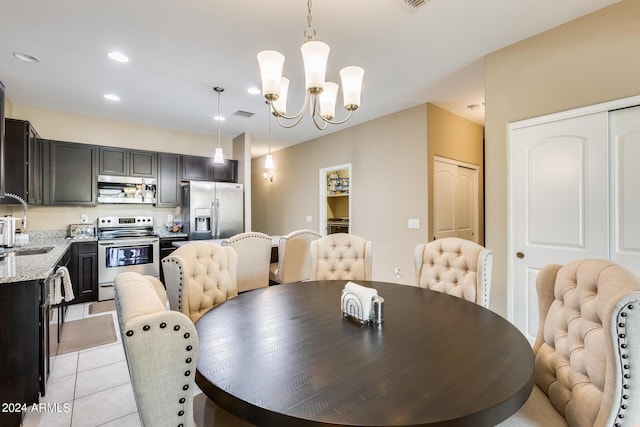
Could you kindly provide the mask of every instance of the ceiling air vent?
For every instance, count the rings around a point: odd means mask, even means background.
[[[234,114],[234,115],[246,118],[248,118],[252,117],[255,113],[242,110],[237,110]]]
[[[423,6],[430,2],[432,0],[396,0],[396,1],[401,3],[404,7],[407,10],[411,12],[415,12]]]

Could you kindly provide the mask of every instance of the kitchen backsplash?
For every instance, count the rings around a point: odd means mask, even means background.
[[[97,217],[102,216],[153,215],[156,227],[161,227],[169,215],[179,216],[179,208],[158,208],[153,206],[143,205],[112,205],[106,204],[93,207],[80,207],[72,206],[66,207],[29,205],[27,213],[27,231],[38,231],[67,230],[69,224],[77,224],[81,223],[81,215],[88,215],[88,223],[95,224]],[[0,208],[0,216],[7,215],[13,215],[17,218],[22,218],[23,210],[21,205],[2,205]],[[21,228],[19,220],[15,228]]]

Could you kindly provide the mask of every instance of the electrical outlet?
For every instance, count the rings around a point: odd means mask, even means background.
[[[420,223],[419,219],[409,219],[408,222],[408,228],[413,229],[419,229],[420,227]]]
[[[312,216],[308,215],[307,217],[306,215],[306,221],[307,223],[311,223],[312,221]]]
[[[399,267],[396,267],[394,271],[395,277],[396,279],[400,279],[402,276],[401,271]]]
[[[88,223],[88,215],[84,214],[82,214],[81,217],[81,223],[84,224]]]

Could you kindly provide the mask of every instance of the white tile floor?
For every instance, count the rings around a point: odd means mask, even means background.
[[[117,342],[53,357],[51,361],[51,371],[47,384],[47,394],[40,399],[39,410],[27,413],[21,426],[28,427],[141,427],[118,326],[116,312],[111,311],[117,338]],[[91,316],[88,312],[90,303],[68,306],[65,322],[108,313],[98,313]],[[195,385],[194,396],[203,393]],[[246,425],[242,423],[233,425]]]
[[[26,427],[44,427],[59,426],[70,427],[93,426],[141,426],[136,407],[123,348],[120,339],[115,311],[112,311],[117,338],[117,342],[81,351],[69,353],[52,358],[52,367],[47,386],[47,393],[39,402],[49,404],[45,409],[40,404],[41,411],[27,413],[22,424]],[[88,313],[89,303],[69,306],[65,321],[91,317]]]

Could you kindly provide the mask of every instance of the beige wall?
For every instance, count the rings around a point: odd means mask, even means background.
[[[171,130],[119,121],[72,114],[59,111],[35,108],[14,104],[7,100],[7,117],[30,121],[42,138],[98,145],[106,145],[155,151],[207,156],[211,154],[217,142],[214,136]],[[177,214],[174,208],[157,208],[152,206],[130,205],[100,205],[93,207],[59,207],[30,205],[28,213],[28,230],[34,231],[43,230],[63,230],[71,223],[79,223],[81,214],[88,214],[91,223],[99,216],[110,215],[153,215],[157,225],[162,224],[166,219],[168,213]],[[0,215],[9,214],[22,217],[22,206],[0,207]],[[232,156],[232,141],[223,141],[225,156]]]
[[[428,159],[429,171],[434,171],[434,155],[471,164],[478,166],[478,242],[482,244],[484,239],[483,226],[484,217],[483,212],[484,195],[483,180],[483,127],[428,102],[427,106],[428,124]],[[434,236],[433,208],[434,204],[433,197],[434,190],[432,172],[430,172],[427,189],[428,195],[429,240],[433,240]]]
[[[253,229],[271,234],[285,234],[297,229],[307,228],[319,231],[319,169],[349,163],[353,164],[350,182],[352,205],[351,220],[351,232],[373,241],[373,279],[378,280],[414,284],[415,280],[412,257],[414,246],[426,239],[427,211],[427,134],[427,105],[422,105],[359,125],[272,153],[275,165],[274,182],[265,182],[263,178],[264,156],[252,160],[252,189]],[[420,219],[421,229],[407,229],[408,218]],[[402,278],[394,278],[395,267],[401,268]],[[312,216],[312,223],[306,223],[306,216]]]
[[[505,315],[507,303],[507,257],[513,256],[507,252],[508,195],[507,190],[508,171],[507,124],[511,122],[640,94],[640,57],[637,53],[640,42],[640,0],[626,0],[619,3],[491,54],[485,58],[485,91],[486,113],[485,129],[486,229],[486,246],[494,251],[494,260],[491,303],[493,309]]]

